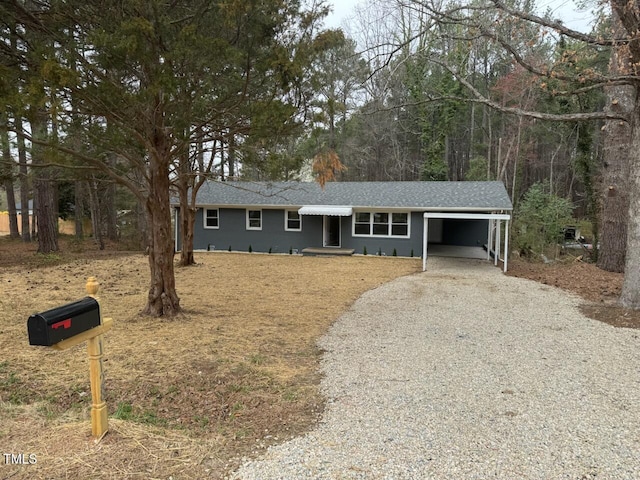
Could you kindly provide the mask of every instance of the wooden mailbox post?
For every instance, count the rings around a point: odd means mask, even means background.
[[[28,321],[28,329],[30,345],[38,345],[49,346],[57,350],[66,350],[87,341],[90,370],[90,380],[92,400],[91,416],[93,437],[98,441],[108,432],[108,423],[107,406],[104,400],[103,345],[103,334],[112,328],[113,322],[111,318],[101,319],[96,295],[100,286],[94,277],[89,277],[86,287],[89,298],[38,314],[32,315]]]

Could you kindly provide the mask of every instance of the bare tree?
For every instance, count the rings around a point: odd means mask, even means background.
[[[528,11],[497,0],[475,2],[471,5],[441,4],[413,0],[402,3],[412,9],[426,9],[433,20],[433,26],[415,35],[432,35],[434,29],[454,42],[471,42],[481,37],[503,52],[503,56],[538,78],[540,88],[547,91],[553,98],[563,97],[567,98],[614,86],[627,86],[633,100],[628,107],[599,110],[560,112],[522,106],[505,106],[488,91],[482,91],[470,81],[468,65],[453,61],[434,48],[421,57],[431,65],[446,69],[466,90],[466,95],[448,97],[481,104],[506,114],[548,121],[565,122],[584,122],[598,120],[626,123],[630,129],[629,160],[630,164],[629,187],[630,207],[627,215],[622,214],[628,221],[626,252],[625,281],[620,301],[623,305],[640,309],[640,42],[637,38],[637,32],[640,28],[640,3],[635,0],[611,0],[611,7],[621,20],[623,29],[604,35],[590,35],[565,27],[561,21],[536,15]],[[558,58],[550,57],[542,61],[529,54],[531,47],[554,35],[558,40],[569,39],[580,44],[583,50],[613,49],[620,58],[626,60],[623,70],[602,73],[575,63],[575,52],[566,52]],[[388,53],[384,66],[388,66],[407,47],[408,41],[385,43]],[[461,27],[452,30],[451,25]]]

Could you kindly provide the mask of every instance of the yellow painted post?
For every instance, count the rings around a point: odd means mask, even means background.
[[[90,380],[92,400],[91,416],[92,426],[92,435],[98,442],[108,432],[108,414],[106,402],[104,400],[104,383],[103,360],[103,335],[99,334],[88,339],[88,352],[90,368]],[[96,296],[99,288],[99,284],[94,277],[89,277],[86,286],[87,293],[93,298],[99,300]]]

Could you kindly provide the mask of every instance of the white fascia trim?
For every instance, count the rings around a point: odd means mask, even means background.
[[[512,211],[514,208],[497,208],[475,207],[464,208],[458,207],[428,207],[419,209],[424,212],[459,212],[457,213],[471,212],[486,213],[499,212]]]
[[[426,219],[430,218],[451,219],[462,219],[473,220],[475,219],[480,220],[484,219],[491,220],[507,220],[511,219],[511,215],[503,213],[463,213],[441,212],[425,212],[423,216]]]

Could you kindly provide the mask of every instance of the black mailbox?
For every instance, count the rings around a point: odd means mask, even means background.
[[[30,345],[52,346],[61,341],[98,326],[101,322],[98,302],[93,297],[87,297],[81,300],[37,314],[31,315],[28,320],[27,326]]]

